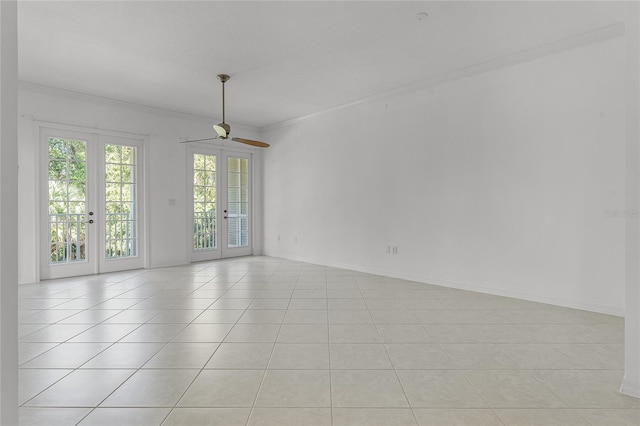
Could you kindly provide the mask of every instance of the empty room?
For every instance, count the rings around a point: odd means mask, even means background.
[[[0,425],[603,425],[640,425],[640,2],[448,1],[7,1],[0,1],[0,379]]]

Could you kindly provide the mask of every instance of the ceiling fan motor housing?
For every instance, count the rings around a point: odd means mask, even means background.
[[[224,83],[230,79],[230,75],[225,74],[216,75],[222,84],[222,123],[214,124],[212,127],[218,136],[212,139],[222,139],[224,140],[229,139],[230,132],[231,130],[230,125],[225,122],[225,98]],[[264,142],[240,138],[232,138],[233,141],[253,146],[264,148],[270,147],[268,146],[270,145]],[[197,139],[199,140],[183,141],[180,143],[197,142],[210,139]]]
[[[213,127],[216,132],[221,139],[227,139],[230,133],[230,126],[226,123],[223,122],[216,125],[213,125]]]

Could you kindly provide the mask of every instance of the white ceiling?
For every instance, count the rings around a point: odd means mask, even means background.
[[[233,77],[226,87],[228,121],[261,127],[321,111],[471,65],[512,54],[624,20],[624,5],[608,2],[476,2],[323,1],[275,2],[116,1],[44,2],[20,1],[19,6],[19,73],[22,81],[208,117],[220,117],[220,84],[214,76],[226,72]],[[421,21],[416,18],[417,12],[428,12],[429,18]]]

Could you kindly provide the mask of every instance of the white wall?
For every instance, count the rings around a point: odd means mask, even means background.
[[[158,267],[176,265],[188,263],[187,212],[186,204],[190,199],[187,193],[186,145],[177,143],[182,139],[202,138],[212,134],[211,124],[212,120],[148,108],[82,95],[76,95],[56,90],[43,89],[30,85],[22,85],[19,92],[19,111],[21,115],[19,125],[20,152],[19,157],[20,218],[19,223],[19,279],[21,283],[35,281],[37,266],[33,254],[37,245],[36,227],[37,217],[36,173],[38,136],[37,131],[37,122],[52,122],[84,127],[148,135],[147,160],[149,183],[148,187],[149,209],[146,216],[149,221],[150,257],[150,267]],[[256,138],[257,130],[232,123],[234,134],[249,138]],[[256,234],[258,238],[254,242],[254,252],[260,253],[262,232],[259,227],[262,220],[258,209]],[[261,174],[261,153],[256,150],[253,156],[257,174]],[[176,199],[176,205],[170,205],[168,199]],[[261,201],[258,193],[256,201],[257,207]]]
[[[303,121],[270,129],[262,137],[275,143],[265,154],[264,172],[265,200],[265,254],[360,270],[611,313],[624,313],[624,217],[606,217],[605,210],[625,209],[624,38],[620,37],[435,86],[430,89],[322,114]],[[398,255],[385,254],[386,245],[398,246]]]
[[[16,166],[18,154],[17,102],[18,62],[17,1],[1,1],[0,6],[0,179],[0,425],[18,425],[18,383],[17,314],[17,279],[18,273],[16,265],[17,256],[15,249],[18,239],[15,224],[18,214],[17,204],[18,190],[16,182],[18,171]]]
[[[626,69],[626,197],[627,208],[634,209],[640,208],[640,7],[634,1],[626,4],[627,10],[626,29],[627,37],[626,50],[627,54]],[[620,392],[640,398],[640,217],[628,214],[625,219],[626,223],[626,282],[625,305],[625,373]]]

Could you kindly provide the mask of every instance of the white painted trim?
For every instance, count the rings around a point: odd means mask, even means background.
[[[626,82],[625,117],[625,209],[637,208],[640,204],[640,85],[639,77],[640,65],[640,9],[637,2],[627,2],[627,23],[625,78]],[[640,218],[629,215],[625,219],[625,325],[624,329],[625,359],[624,364],[625,374],[620,391],[627,394],[633,394],[640,397],[640,377]]]
[[[72,264],[63,263],[56,265],[50,263],[46,253],[50,242],[48,234],[48,217],[47,201],[48,197],[48,179],[47,172],[49,160],[49,154],[46,145],[48,136],[79,139],[85,142],[86,185],[87,189],[85,193],[85,205],[87,209],[95,209],[95,201],[97,197],[94,179],[99,174],[97,170],[92,170],[90,165],[95,161],[97,137],[95,131],[81,131],[68,128],[64,129],[54,126],[48,126],[40,125],[38,129],[37,138],[37,142],[40,147],[38,168],[41,172],[38,177],[42,180],[36,183],[36,192],[42,198],[35,216],[41,225],[39,229],[43,232],[37,236],[38,243],[35,249],[42,252],[39,258],[40,262],[37,266],[39,279],[55,279],[63,277],[93,274],[98,273],[97,263],[98,259],[97,252],[92,241],[98,241],[98,233],[96,227],[87,226],[86,233],[88,243],[85,261]]]
[[[186,173],[185,186],[185,203],[184,203],[186,219],[185,224],[185,234],[187,238],[187,243],[185,249],[185,264],[192,263],[193,239],[193,196],[191,191],[193,191],[193,155],[197,146],[196,143],[191,145],[185,143],[184,146],[185,169]]]
[[[264,199],[263,170],[264,164],[262,151],[256,150],[255,155],[252,155],[251,168],[251,228],[252,226],[251,239],[252,251],[251,255],[256,256],[261,256],[264,249]]]
[[[619,309],[608,306],[577,303],[567,300],[556,298],[545,298],[536,296],[521,292],[506,291],[469,283],[460,283],[418,276],[399,274],[387,271],[346,264],[330,262],[324,262],[317,259],[313,259],[300,256],[288,255],[273,255],[266,252],[264,255],[330,267],[383,276],[393,278],[457,289],[470,291],[498,296],[514,298],[534,302],[569,308],[622,317],[624,316],[624,312]]]
[[[149,134],[138,133],[108,129],[97,126],[76,125],[72,124],[55,122],[42,120],[32,117],[35,124],[39,126],[38,129],[44,127],[50,127],[66,131],[90,133],[98,133],[107,136],[119,137],[131,139],[140,139],[145,137],[149,138]]]
[[[235,150],[221,149],[221,160],[225,163],[222,167],[224,174],[222,182],[222,188],[219,188],[218,193],[223,200],[228,206],[228,171],[228,158],[232,157],[244,159],[248,160],[249,166],[248,170],[250,175],[248,181],[249,203],[248,210],[249,218],[248,225],[249,239],[248,241],[249,247],[244,247],[228,248],[228,221],[225,221],[223,226],[219,228],[226,234],[218,240],[224,243],[220,245],[221,255],[222,259],[228,258],[249,256],[253,255],[253,237],[254,227],[253,206],[254,202],[253,183],[253,152],[244,152]]]
[[[633,397],[640,398],[640,381],[637,381],[629,379],[624,376],[620,390],[621,394],[622,393]]]
[[[21,82],[19,88],[37,93],[47,94],[53,96],[65,97],[72,100],[89,102],[95,104],[103,106],[105,105],[132,110],[137,112],[160,115],[173,118],[181,119],[185,119],[206,124],[210,126],[212,122],[221,121],[220,118],[203,116],[149,106],[131,103],[114,99],[62,89],[39,85],[33,83]],[[45,120],[41,120],[31,114],[22,114],[23,117],[27,116],[35,121],[43,123],[48,126],[59,126],[66,130],[90,129],[99,130],[103,132],[113,132],[112,136],[127,135],[146,136],[148,137],[157,135],[129,132],[125,133],[121,131],[101,128],[92,124],[80,124],[76,126],[72,126],[65,123],[51,122]],[[213,142],[220,146],[230,146],[232,149],[240,151],[245,150],[252,152],[261,148],[245,148],[234,142],[231,144],[223,142]],[[260,132],[260,128],[234,121],[229,123],[233,127],[240,127]],[[181,141],[204,138],[212,135],[197,135],[179,137]]]
[[[256,195],[254,190],[255,158],[254,152],[259,148],[250,149],[246,148],[234,149],[228,148],[223,144],[213,146],[203,142],[199,142],[186,146],[185,155],[187,179],[185,193],[187,194],[185,204],[187,221],[186,226],[187,245],[186,250],[186,262],[190,263],[216,260],[241,256],[254,255],[255,215],[255,199]],[[243,248],[228,248],[228,229],[227,221],[220,220],[220,212],[217,218],[217,249],[200,252],[193,251],[193,180],[194,176],[193,159],[194,154],[216,155],[216,179],[217,207],[219,213],[228,202],[228,173],[227,158],[234,157],[247,159],[250,165],[249,172],[250,177],[248,182],[249,198],[249,249]],[[229,256],[229,252],[234,253]]]
[[[143,212],[142,213],[144,221],[144,253],[143,266],[146,270],[150,268],[151,260],[150,222],[151,215],[150,214],[150,168],[151,164],[150,159],[150,137],[147,135],[142,135],[143,161],[144,161],[143,172],[143,187],[144,191],[142,203]]]
[[[128,109],[140,112],[155,114],[184,119],[185,118],[209,123],[213,121],[220,121],[221,119],[215,117],[205,116],[146,105],[91,94],[47,86],[25,81],[19,81],[19,87],[20,89],[38,93],[64,97],[77,100]],[[249,128],[254,126],[245,125]],[[240,122],[234,124],[242,125]]]
[[[147,234],[145,202],[147,196],[146,165],[145,140],[144,136],[116,136],[101,132],[95,133],[95,141],[98,149],[96,153],[97,165],[96,170],[98,174],[95,180],[97,187],[95,191],[96,197],[96,208],[100,209],[98,236],[99,246],[97,256],[97,264],[99,273],[133,270],[144,268],[147,262]],[[107,259],[105,251],[106,233],[102,216],[106,202],[104,182],[101,176],[105,176],[105,158],[104,149],[107,144],[112,144],[126,146],[134,146],[139,154],[136,165],[137,173],[136,205],[137,209],[136,219],[138,226],[138,248],[136,256],[124,258]],[[142,192],[142,198],[138,197]]]
[[[410,93],[417,92],[446,83],[472,76],[512,66],[573,49],[586,46],[625,35],[625,22],[618,22],[597,29],[508,55],[457,69],[449,72],[429,77],[425,79],[350,102],[329,108],[303,116],[265,126],[260,129],[261,132],[289,126],[308,120],[327,113],[341,110],[363,104],[398,97]]]
[[[457,69],[383,92],[315,112],[307,115],[260,127],[234,121],[235,125],[256,129],[260,132],[288,126],[313,118],[326,113],[340,110],[367,103],[396,97],[409,93],[420,91],[449,82],[526,62],[565,51],[593,44],[625,35],[625,23],[621,21],[590,31],[508,55]],[[220,121],[220,117],[205,116],[141,104],[74,91],[47,86],[25,81],[19,81],[19,88],[33,92],[65,97],[78,100],[109,105],[147,113],[153,113],[171,117],[183,118],[210,123],[214,121]]]
[[[35,227],[35,231],[33,243],[33,247],[40,247],[41,242],[42,222],[40,219],[40,214],[42,206],[41,183],[41,156],[43,155],[41,146],[40,133],[41,125],[32,118],[32,139],[36,139],[35,150],[34,148],[35,155],[33,159],[34,163],[35,176],[35,180],[34,184],[35,190],[32,195],[35,197],[35,216],[36,220]],[[37,282],[41,281],[41,262],[41,250],[35,249],[33,255],[34,260],[35,280]]]
[[[189,265],[189,262],[182,259],[174,262],[170,261],[161,261],[159,262],[157,261],[150,266],[149,269],[155,269],[173,267],[178,267],[182,266]]]
[[[44,129],[53,129],[64,132],[83,133],[91,136],[92,145],[96,146],[100,143],[98,138],[102,136],[135,141],[136,146],[140,147],[143,151],[142,160],[142,185],[143,197],[140,204],[143,224],[142,229],[143,235],[140,241],[142,248],[142,267],[146,269],[151,268],[150,219],[148,214],[150,201],[149,157],[150,136],[146,134],[93,127],[39,120],[29,115],[32,120],[33,132],[32,138],[38,138],[35,150],[35,189],[34,194],[36,198],[35,206],[37,214],[34,247],[40,247],[41,243],[42,221],[40,217],[43,208],[41,191],[44,183],[40,181],[47,160],[43,151],[41,134]],[[41,280],[43,264],[41,264],[42,256],[38,248],[35,255],[35,273],[36,283]],[[96,260],[94,274],[99,273],[100,256],[94,252]],[[95,194],[96,200],[103,196],[101,190],[95,188]],[[101,174],[101,168],[95,171]],[[100,161],[96,161],[100,168]],[[99,241],[99,232],[96,236]]]
[[[227,192],[222,187],[222,182],[226,182],[226,177],[221,176],[223,151],[219,145],[213,146],[201,143],[196,143],[187,147],[186,160],[186,169],[187,177],[186,182],[187,188],[185,192],[187,194],[185,203],[186,211],[186,234],[187,238],[186,253],[187,264],[197,262],[218,260],[222,258],[222,221],[219,220],[220,202],[222,198],[222,194]],[[195,154],[211,155],[216,157],[216,234],[216,248],[214,249],[198,252],[194,250],[194,241],[193,237],[194,231],[194,201],[193,197],[194,191],[194,165],[193,163]],[[223,241],[226,242],[226,236]],[[226,165],[224,169],[226,173]]]

